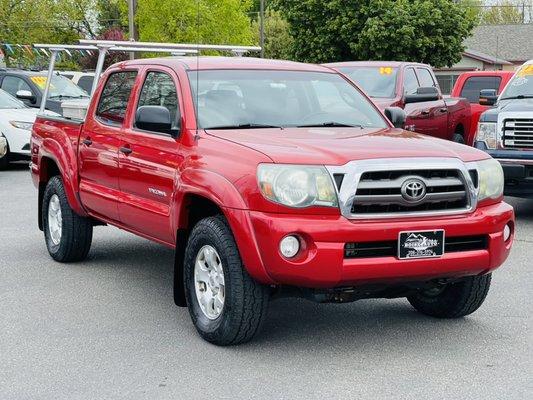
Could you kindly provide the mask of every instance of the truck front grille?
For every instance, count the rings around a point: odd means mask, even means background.
[[[514,118],[510,119],[505,119],[503,123],[503,130],[502,143],[505,148],[533,148],[533,119]]]
[[[414,170],[368,171],[362,174],[358,184],[351,210],[352,214],[363,216],[367,214],[383,214],[387,213],[400,214],[422,212],[467,210],[469,206],[469,197],[467,193],[467,187],[462,172],[456,169],[416,169]],[[402,186],[408,181],[413,179],[424,182],[426,195],[417,201],[410,201],[402,191]]]

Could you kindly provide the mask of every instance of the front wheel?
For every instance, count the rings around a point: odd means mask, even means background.
[[[49,253],[54,260],[61,262],[68,262],[81,261],[86,258],[91,246],[93,230],[93,225],[91,220],[80,216],[73,211],[67,200],[62,180],[59,176],[55,176],[50,179],[47,185],[44,193],[42,205],[43,225],[46,244]]]
[[[7,143],[7,150],[5,154],[1,157],[0,158],[0,170],[4,170],[8,167],[10,159],[10,153],[9,146]]]
[[[214,216],[202,220],[193,228],[185,251],[184,278],[187,303],[191,318],[198,332],[205,340],[218,345],[234,345],[250,341],[260,329],[266,316],[269,297],[268,287],[255,282],[249,275],[242,263],[237,246],[226,220],[221,216]]]
[[[465,141],[463,135],[459,133],[454,133],[453,137],[453,141],[457,143],[464,144],[465,144]]]
[[[491,274],[479,276],[471,276],[457,282],[447,284],[442,287],[420,292],[412,296],[408,297],[408,300],[415,309],[420,312],[427,315],[440,318],[459,318],[470,314],[477,310],[483,303],[489,291],[491,280]]]

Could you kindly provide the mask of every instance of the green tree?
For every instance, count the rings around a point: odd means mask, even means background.
[[[118,28],[127,29],[127,5],[125,0],[96,0],[97,23],[98,25],[97,30],[100,35],[103,34],[111,29]]]
[[[265,11],[264,34],[265,32],[265,47],[264,52],[266,58],[281,59],[291,59],[291,51],[294,41],[289,31],[290,29],[289,23],[285,20],[279,11],[271,10],[270,9]],[[256,43],[260,43],[260,24],[258,20],[255,20],[252,24]]]
[[[463,40],[470,35],[477,20],[463,5],[452,0],[333,0],[326,2],[319,0],[276,0],[275,5],[287,18],[294,41],[291,51],[294,58],[301,61],[316,62],[351,60],[404,60],[424,62],[439,67],[452,65],[460,60],[463,49]]]
[[[481,23],[486,25],[505,24],[518,24],[524,22],[524,18],[523,11],[521,7],[525,2],[519,3],[507,0],[503,0],[492,6],[487,8],[481,15]]]
[[[248,14],[251,4],[251,0],[143,0],[138,2],[136,20],[141,41],[206,43],[211,44],[231,44],[242,45],[253,44],[253,33],[251,27],[251,22]]]

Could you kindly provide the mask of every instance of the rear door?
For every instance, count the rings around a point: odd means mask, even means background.
[[[109,74],[98,101],[98,105],[92,117],[88,118],[80,137],[79,152],[80,197],[87,210],[105,220],[119,221],[118,206],[120,194],[119,187],[119,159],[118,155],[126,112],[137,75],[137,71],[133,70],[125,71],[114,71]]]
[[[169,110],[176,130],[181,121],[179,80],[174,71],[163,67],[151,67],[144,70],[142,76],[143,83],[135,95],[134,109],[127,127],[124,133],[122,147],[129,150],[120,154],[120,186],[124,200],[120,205],[120,216],[122,225],[129,229],[164,243],[174,244],[175,237],[171,222],[171,205],[179,167],[183,159],[180,153],[180,139],[173,137],[168,133],[142,130],[136,127],[136,110],[142,106],[163,106]]]

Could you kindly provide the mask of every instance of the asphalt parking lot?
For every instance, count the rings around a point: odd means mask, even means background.
[[[36,225],[36,193],[25,165],[18,165],[0,174],[0,399],[316,399],[527,399],[533,394],[533,335],[531,314],[533,310],[533,200],[510,200],[517,212],[517,237],[512,254],[503,267],[494,274],[492,287],[486,302],[474,315],[461,320],[436,320],[417,314],[405,300],[370,300],[342,305],[319,305],[303,300],[286,299],[271,303],[268,320],[261,335],[252,342],[238,347],[219,348],[202,341],[195,331],[186,309],[174,307],[172,296],[172,251],[114,228],[97,226],[89,259],[82,263],[66,265],[53,262],[47,253],[42,235]]]

